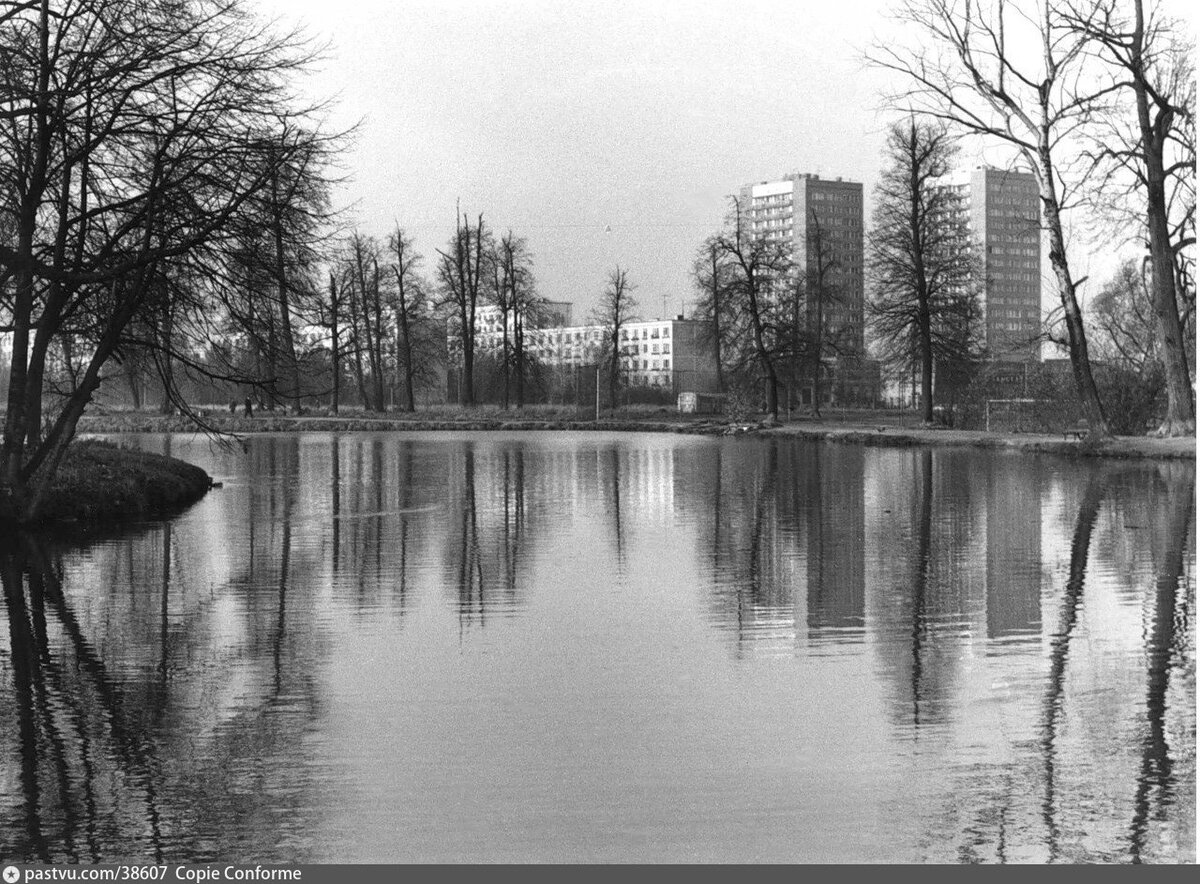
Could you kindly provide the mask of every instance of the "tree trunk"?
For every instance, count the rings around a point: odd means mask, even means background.
[[[1050,149],[1050,135],[1047,127],[1043,125],[1038,153],[1036,157],[1043,215],[1050,241],[1049,257],[1055,275],[1069,338],[1069,353],[1078,397],[1092,437],[1107,438],[1112,436],[1092,374],[1082,314],[1075,293],[1076,285],[1072,278],[1067,258]]]
[[[715,246],[710,249],[710,266],[712,282],[714,350],[716,365],[717,393],[724,393],[725,386],[722,363],[721,338],[719,267],[717,251]]]
[[[502,334],[502,359],[503,381],[503,408],[506,412],[510,407],[510,345],[508,325],[509,308],[502,308],[501,312]]]
[[[129,388],[135,411],[140,411],[143,407],[143,393],[140,372],[140,357],[131,356],[125,360],[124,373]]]
[[[1185,436],[1195,434],[1195,410],[1176,293],[1174,256],[1170,236],[1165,192],[1164,141],[1170,130],[1171,111],[1162,111],[1156,121],[1151,120],[1143,45],[1144,41],[1144,17],[1142,0],[1135,0],[1135,30],[1131,40],[1131,62],[1141,140],[1142,157],[1145,167],[1153,310],[1158,334],[1158,355],[1165,374],[1168,402],[1167,418],[1157,432],[1161,436]]]
[[[766,400],[766,409],[772,422],[778,422],[778,379],[775,366],[765,345],[764,334],[759,307],[755,281],[751,278],[748,282],[750,289],[750,295],[749,300],[755,349],[767,381]]]
[[[285,354],[289,367],[291,409],[293,414],[301,414],[300,374],[295,343],[295,335],[291,319],[288,277],[284,249],[282,220],[279,216],[277,189],[277,173],[273,173],[271,181],[273,203],[276,207],[273,226],[275,253],[275,270],[281,320],[281,328],[285,344]]]
[[[812,388],[812,415],[820,419],[822,353],[824,346],[823,282],[818,278],[815,294],[815,321],[812,339],[813,347],[812,370],[811,382]],[[821,254],[818,250],[818,264],[821,259]]]
[[[26,406],[29,381],[28,366],[29,335],[33,296],[33,277],[30,264],[23,263],[15,275],[16,281],[13,311],[13,331],[11,340],[10,372],[2,455],[3,459],[0,483],[8,487],[14,495],[19,486],[28,428]],[[21,256],[32,256],[32,236],[22,229],[17,250]]]
[[[17,256],[14,284],[9,384],[3,441],[0,451],[0,485],[7,486],[11,494],[17,494],[20,487],[26,437],[30,424],[26,406],[29,388],[28,365],[32,311],[34,299],[33,246],[39,208],[44,194],[51,149],[51,107],[50,80],[53,64],[50,54],[50,5],[43,0],[39,13],[37,107],[32,123],[35,128],[33,154],[19,205],[16,236]]]
[[[161,360],[162,400],[159,407],[159,414],[170,415],[175,409],[171,398],[172,378],[173,367],[170,347],[173,336],[173,311],[170,302],[165,300],[162,306],[162,330],[155,330],[161,352],[157,358]]]
[[[915,119],[910,119],[907,148],[909,215],[909,229],[911,236],[911,248],[914,264],[917,304],[917,318],[922,378],[922,418],[924,423],[931,424],[934,418],[933,383],[932,320],[929,299],[929,285],[925,265],[925,246],[922,208],[927,192],[921,161],[918,155],[918,134]]]
[[[931,333],[931,318],[929,314],[927,297],[923,298],[919,296],[919,308],[918,319],[920,342],[922,414],[923,423],[930,424],[934,419],[933,382],[933,361]]]
[[[339,295],[337,291],[336,281],[331,273],[330,280],[331,363],[332,375],[331,410],[334,415],[339,414],[340,404],[340,379],[341,381],[339,342],[340,331],[339,324]]]
[[[401,280],[399,287],[397,314],[397,360],[398,368],[403,365],[404,399],[404,407],[407,412],[415,412],[413,352],[406,294]],[[398,279],[401,274],[397,273]]]
[[[371,357],[373,377],[373,387],[375,399],[375,410],[382,413],[386,411],[383,348],[383,308],[380,287],[380,276],[377,262],[375,262],[372,280],[372,298],[371,305],[374,319],[373,342]]]
[[[351,285],[349,293],[350,316],[353,333],[352,339],[355,373],[361,406],[365,409],[369,408],[369,400],[366,389],[365,378],[362,360],[362,342],[360,338],[361,326],[359,304],[354,290],[355,286]]]
[[[516,404],[518,409],[523,408],[524,404],[524,386],[525,364],[524,337],[524,322],[520,311],[515,311],[514,316],[514,359],[516,371]]]
[[[611,352],[609,360],[609,409],[614,415],[617,407],[617,394],[620,358],[619,342],[620,322],[614,322],[612,331],[611,344]],[[618,300],[616,313],[618,318],[620,306]]]
[[[460,316],[463,326],[462,342],[463,346],[463,370],[461,400],[461,404],[472,407],[475,403],[473,385],[474,363],[474,340],[473,317],[468,315],[465,303],[460,312]]]

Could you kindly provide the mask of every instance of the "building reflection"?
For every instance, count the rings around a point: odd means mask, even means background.
[[[1042,469],[1040,462],[1001,456],[993,460],[985,480],[986,520],[986,632],[988,639],[1041,634],[1041,595]]]
[[[964,766],[945,786],[942,808],[921,840],[931,848],[919,858],[944,861],[1127,862],[1157,861],[1189,855],[1194,848],[1194,816],[1180,813],[1181,804],[1194,801],[1194,766],[1181,775],[1180,760],[1194,755],[1194,682],[1180,665],[1194,650],[1180,648],[1181,625],[1190,623],[1194,604],[1194,465],[1119,465],[1099,463],[1067,466],[1041,478],[1042,556],[1048,547],[1062,554],[1048,569],[1039,595],[1045,615],[1038,643],[1011,644],[1012,635],[1026,632],[1019,617],[1011,632],[995,628],[996,620],[988,617],[986,641],[974,636],[977,675],[964,666],[954,703],[962,710],[946,739],[979,744],[988,760]],[[1141,681],[1096,671],[1114,647],[1145,662]],[[1014,683],[1038,697],[1033,705],[1006,696]],[[993,707],[998,684],[1006,703]]]
[[[828,630],[832,635],[854,638],[862,635],[865,610],[865,505],[863,484],[865,449],[855,446],[812,447],[799,464],[802,481],[796,485],[804,491],[796,509],[802,511],[806,538],[807,566],[807,611],[808,625],[814,640]]]
[[[227,486],[180,520],[71,548],[25,537],[0,545],[8,652],[0,655],[0,734],[0,855],[48,861],[99,862],[125,857],[301,860],[339,782],[320,746],[330,727],[332,671],[366,630],[392,641],[445,634],[481,644],[506,640],[503,624],[547,613],[537,604],[554,594],[553,616],[586,619],[588,610],[627,604],[629,629],[648,615],[679,629],[648,660],[703,665],[709,678],[732,686],[716,699],[690,684],[716,710],[736,692],[739,702],[774,679],[744,679],[747,662],[797,685],[832,667],[862,691],[835,701],[861,705],[894,780],[879,806],[919,830],[916,859],[957,861],[1154,860],[1187,855],[1195,821],[1179,808],[1194,798],[1194,464],[1072,463],[943,449],[890,449],[771,440],[645,441],[603,437],[580,445],[506,439],[362,435],[262,436],[244,453],[222,453]],[[546,580],[581,552],[604,584],[639,585],[641,593],[579,600]],[[802,764],[781,749],[773,764]]]

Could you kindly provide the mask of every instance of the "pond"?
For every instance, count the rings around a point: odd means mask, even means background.
[[[80,545],[9,537],[1,549],[7,640],[0,653],[0,857],[61,861],[560,861],[1195,861],[1196,772],[1194,463],[1079,461],[963,449],[884,448],[787,440],[589,433],[263,435],[232,451],[191,436],[125,437],[125,441],[196,462],[225,484],[179,517]]]

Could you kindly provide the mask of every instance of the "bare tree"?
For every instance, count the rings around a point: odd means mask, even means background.
[[[814,209],[807,230],[806,266],[798,289],[803,295],[806,308],[806,337],[803,348],[810,372],[811,412],[814,417],[820,417],[820,404],[822,396],[821,380],[827,354],[835,354],[840,351],[839,335],[840,329],[830,329],[830,309],[841,297],[840,289],[833,280],[834,273],[841,265],[831,246],[827,233]]]
[[[0,6],[0,115],[6,120],[0,139],[0,212],[9,217],[15,236],[0,243],[0,284],[0,324],[12,333],[10,376],[0,463],[1,506],[19,520],[34,520],[81,416],[102,381],[102,369],[119,350],[135,317],[152,313],[161,298],[173,299],[175,333],[187,326],[191,343],[212,331],[233,293],[226,274],[237,220],[277,174],[311,143],[310,116],[288,95],[287,75],[305,66],[312,55],[294,34],[272,35],[234,0],[107,0],[57,5],[44,0]],[[52,343],[69,327],[86,336],[88,357],[74,389],[41,433],[47,359]],[[196,367],[195,352],[172,343],[174,333],[153,345],[175,349],[170,358],[182,366]]]
[[[488,257],[491,270],[489,298],[500,314],[501,342],[500,364],[503,376],[503,407],[507,410],[510,404],[510,391],[515,359],[514,348],[518,310],[522,305],[524,293],[530,287],[532,258],[524,238],[516,237],[511,230],[493,244]]]
[[[347,307],[346,324],[347,339],[361,403],[365,409],[380,412],[385,410],[384,344],[391,332],[384,327],[384,297],[379,266],[381,251],[378,241],[355,230],[346,242],[339,267]]]
[[[726,386],[725,371],[725,361],[729,354],[735,352],[741,331],[738,324],[734,298],[731,290],[730,271],[716,237],[710,237],[702,244],[693,263],[692,276],[698,295],[694,316],[704,322],[703,342],[712,344],[715,359],[718,392],[724,392]]]
[[[476,317],[484,282],[485,256],[488,252],[491,236],[480,213],[473,227],[465,212],[460,218],[456,208],[456,231],[446,250],[439,249],[438,279],[442,295],[442,305],[452,312],[457,328],[457,344],[461,347],[462,379],[462,404],[475,405],[474,382],[474,370],[477,332]]]
[[[1049,255],[1057,285],[1077,394],[1093,436],[1111,436],[1092,372],[1083,318],[1077,296],[1078,284],[1069,263],[1062,216],[1071,203],[1072,188],[1065,174],[1068,164],[1062,154],[1105,90],[1085,90],[1086,39],[1058,15],[1052,2],[1011,2],[977,3],[972,0],[903,0],[897,17],[916,28],[915,49],[895,44],[877,45],[871,53],[871,62],[902,77],[906,85],[889,96],[894,105],[942,120],[968,133],[996,139],[1012,147],[1032,170],[1038,182],[1043,222],[1050,241]]]
[[[875,293],[869,309],[873,329],[885,361],[897,366],[913,366],[920,374],[923,421],[934,422],[934,366],[939,362],[960,361],[970,357],[952,319],[960,312],[962,299],[975,299],[977,278],[973,244],[956,195],[942,180],[949,172],[957,149],[945,123],[921,122],[912,114],[907,121],[896,122],[888,129],[886,164],[876,188],[876,204],[869,239],[869,265],[873,273]]]
[[[301,364],[303,355],[298,348],[299,330],[293,317],[309,312],[318,288],[317,267],[331,216],[329,196],[330,181],[326,174],[333,140],[314,136],[286,162],[273,162],[263,212],[267,219],[271,237],[271,268],[275,286],[279,316],[282,354],[287,364],[291,410],[298,415],[301,410]],[[273,143],[268,146],[269,156],[273,157],[277,149]]]
[[[628,280],[628,272],[617,265],[609,274],[599,307],[593,313],[591,322],[602,327],[602,359],[608,363],[609,409],[615,411],[617,404],[617,394],[619,386],[622,350],[621,333],[628,323],[636,320],[636,302],[631,295],[636,286]]]
[[[1133,101],[1133,115],[1125,105],[1100,116],[1097,160],[1105,172],[1105,187],[1097,188],[1103,202],[1112,202],[1114,189],[1127,198],[1129,188],[1141,192],[1139,225],[1148,249],[1157,354],[1164,370],[1168,407],[1159,435],[1192,435],[1195,431],[1195,409],[1180,311],[1175,251],[1168,194],[1171,182],[1181,176],[1195,177],[1194,154],[1181,139],[1180,124],[1186,125],[1194,110],[1194,75],[1190,57],[1195,47],[1176,36],[1180,25],[1160,15],[1156,6],[1147,11],[1142,0],[1122,4],[1113,0],[1069,4],[1064,14],[1070,24],[1096,47],[1096,52],[1109,68],[1105,78],[1112,88],[1127,92]],[[1133,189],[1122,186],[1125,180],[1133,181]],[[1125,124],[1132,115],[1137,125]]]
[[[423,257],[415,250],[411,237],[398,226],[390,237],[388,245],[392,259],[391,268],[394,278],[394,299],[396,347],[396,371],[397,385],[403,389],[403,408],[411,412],[416,410],[415,397],[415,385],[417,380],[427,375],[435,360],[435,332],[428,308],[426,284],[417,271]]]
[[[546,310],[546,300],[538,294],[533,269],[532,256],[523,249],[515,252],[508,276],[510,308],[513,320],[512,347],[516,402],[518,409],[525,405],[526,386],[532,371],[537,367],[526,349],[526,334],[529,327],[537,328],[542,324]]]
[[[748,357],[756,366],[766,384],[766,409],[772,421],[778,421],[779,403],[779,373],[777,364],[779,353],[778,304],[793,268],[789,244],[752,233],[746,211],[737,197],[730,197],[732,209],[726,219],[726,227],[713,241],[721,260],[729,269],[729,292],[733,299],[733,310],[750,329]]]
[[[1148,282],[1143,264],[1135,259],[1128,259],[1122,263],[1112,277],[1102,286],[1089,311],[1090,317],[1098,335],[1097,347],[1104,360],[1122,364],[1141,372],[1157,359],[1155,348],[1152,282]]]
[[[342,369],[342,352],[341,347],[345,309],[345,300],[346,286],[340,282],[336,272],[330,271],[328,280],[327,299],[324,304],[317,305],[317,324],[329,330],[329,336],[331,377],[331,412],[338,415],[340,409]]]

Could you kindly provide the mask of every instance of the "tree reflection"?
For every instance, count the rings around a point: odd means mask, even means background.
[[[927,599],[931,566],[933,483],[932,450],[925,449],[919,454],[918,463],[916,496],[915,552],[912,558],[912,571],[911,680],[913,725],[917,728],[921,725],[923,649],[927,633]]]
[[[884,454],[873,479],[871,527],[864,542],[871,560],[870,630],[875,636],[885,682],[889,687],[891,714],[896,725],[908,738],[943,732],[953,717],[957,687],[962,681],[964,657],[962,645],[972,637],[966,626],[972,591],[978,593],[978,581],[973,580],[974,538],[980,533],[973,521],[972,467],[958,452],[916,449]]]
[[[1172,667],[1172,656],[1177,653],[1177,606],[1180,585],[1185,573],[1185,557],[1192,519],[1195,490],[1194,470],[1190,470],[1187,482],[1173,482],[1166,491],[1169,513],[1165,535],[1165,550],[1155,585],[1153,609],[1146,633],[1147,683],[1145,710],[1147,726],[1142,742],[1142,756],[1134,803],[1134,812],[1129,834],[1131,859],[1136,863],[1142,862],[1147,849],[1148,824],[1152,818],[1165,816],[1164,809],[1175,797],[1175,772],[1167,737],[1167,698]]]
[[[24,534],[0,545],[0,577],[3,581],[13,672],[13,689],[19,732],[25,839],[4,850],[6,856],[35,857],[44,862],[82,859],[76,841],[78,808],[88,811],[89,858],[99,861],[95,755],[89,734],[98,733],[111,748],[103,757],[116,764],[122,781],[133,786],[132,800],[142,805],[151,854],[160,862],[163,854],[159,812],[150,754],[138,734],[138,723],[129,719],[122,691],[110,677],[104,662],[88,641],[61,589],[59,569],[53,567],[43,541]],[[47,605],[54,614],[56,633],[62,634],[75,665],[63,665],[53,647],[47,623]],[[81,772],[75,771],[75,758],[79,756]],[[55,785],[43,790],[43,780]]]
[[[797,468],[802,472],[804,493],[803,514],[807,535],[807,586],[808,624],[814,638],[829,639],[837,641],[860,640],[864,623],[865,583],[864,545],[865,519],[863,478],[863,449],[853,446],[814,446],[801,460]]]
[[[458,502],[461,510],[458,517],[459,530],[457,534],[456,581],[460,619],[477,619],[481,626],[485,625],[486,615],[486,602],[482,556],[480,551],[475,476],[475,453],[473,445],[469,443],[463,447],[463,458],[464,488]]]
[[[710,461],[701,465],[680,464],[683,469],[706,475],[701,499],[710,513],[699,523],[706,563],[711,570],[712,601],[718,625],[732,629],[738,655],[755,646],[766,650],[782,639],[794,644],[803,613],[796,608],[804,599],[803,575],[798,566],[804,560],[798,541],[803,534],[802,523],[809,506],[801,489],[811,453],[807,446],[773,444],[753,447],[738,446],[720,447],[695,455]],[[680,483],[684,491],[693,491],[694,482]]]
[[[618,569],[623,568],[625,559],[623,526],[622,521],[621,503],[622,485],[620,453],[617,445],[609,446],[607,454],[609,473],[610,510]]]
[[[486,627],[490,615],[509,612],[518,604],[527,548],[537,534],[528,525],[526,455],[521,446],[508,446],[481,459],[473,442],[467,442],[456,448],[456,456],[447,460],[449,499],[446,544],[449,576],[456,593],[456,603],[460,625],[473,624]]]
[[[1050,668],[1044,701],[1041,743],[1043,758],[1044,788],[1042,803],[1042,813],[1047,835],[1047,844],[1050,863],[1059,859],[1062,833],[1057,818],[1056,769],[1056,743],[1059,720],[1062,714],[1066,671],[1070,644],[1081,607],[1093,531],[1106,485],[1094,470],[1088,477],[1085,491],[1079,508],[1071,543],[1069,573],[1056,629],[1050,640]]]
[[[208,548],[203,533],[180,534],[169,522],[104,540],[84,553],[30,534],[3,539],[0,554],[9,654],[0,654],[0,671],[7,670],[0,703],[14,711],[12,727],[1,717],[2,765],[14,764],[13,777],[0,773],[0,794],[11,783],[11,814],[0,831],[0,856],[50,862],[98,862],[138,856],[158,861],[281,856],[280,827],[303,826],[321,804],[303,797],[310,782],[295,777],[306,721],[319,714],[314,665],[319,661],[313,586],[304,582],[313,571],[297,562],[295,484],[288,479],[225,501],[260,516],[251,565],[247,535],[233,548]],[[261,455],[264,470],[293,477],[299,469],[295,445]],[[205,558],[198,575],[188,569],[201,547]],[[72,557],[71,584],[65,583],[64,554]],[[215,563],[229,571],[218,578]],[[291,817],[281,824],[282,807]]]

